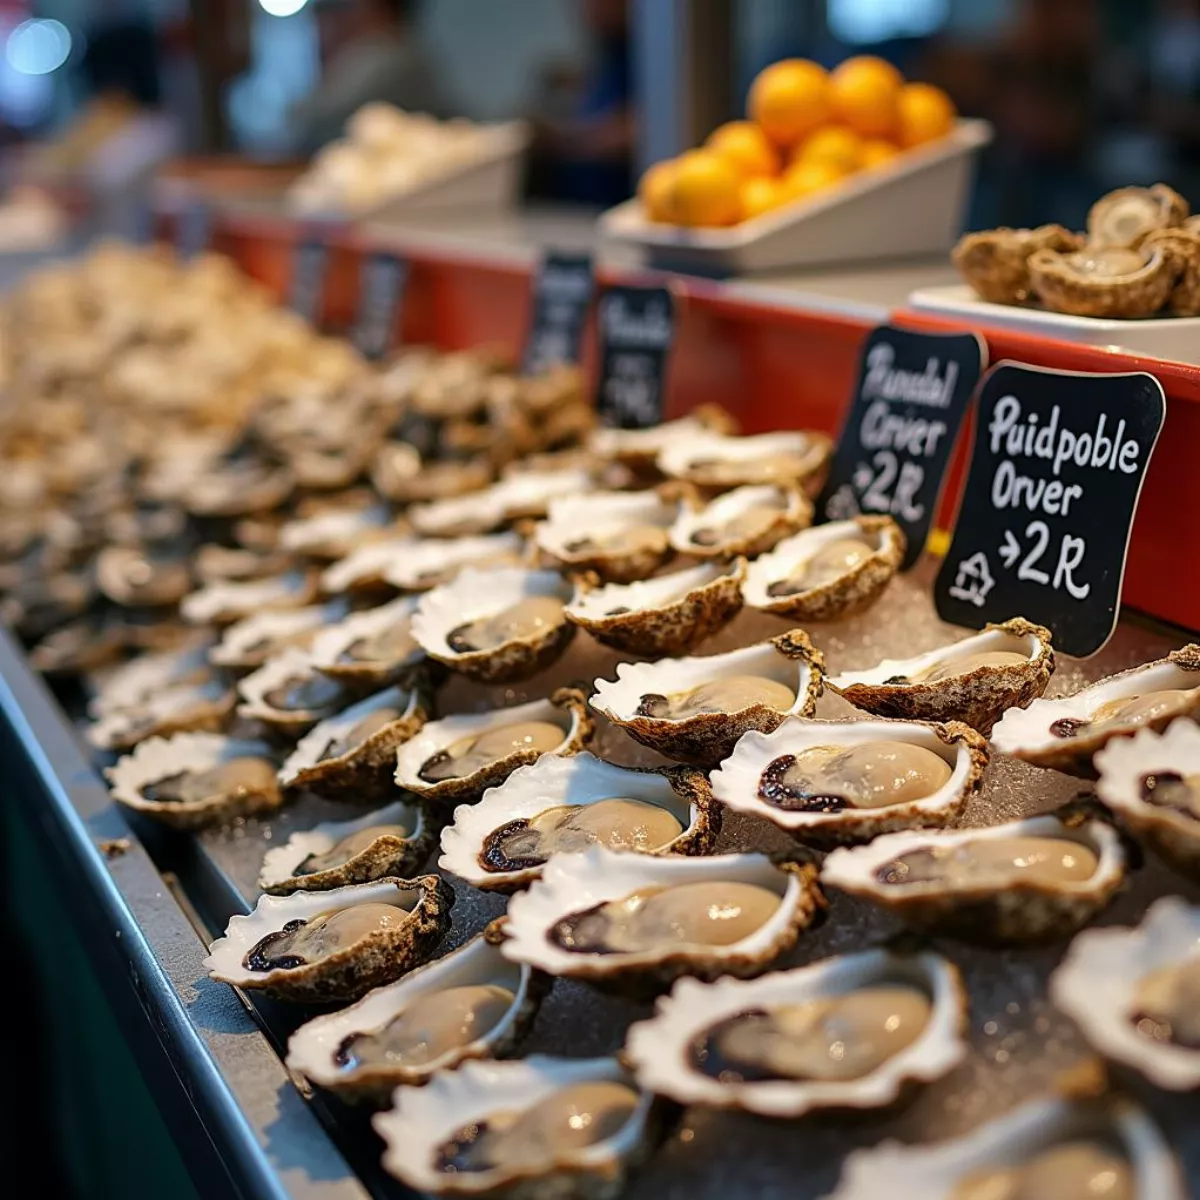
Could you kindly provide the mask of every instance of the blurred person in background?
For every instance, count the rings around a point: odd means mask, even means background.
[[[539,197],[606,207],[628,198],[633,189],[633,157],[636,132],[636,115],[632,94],[628,5],[626,0],[582,0],[581,18],[591,41],[590,57],[583,68],[555,64],[546,69],[532,115],[535,133],[529,175],[529,192]]]
[[[322,71],[321,80],[312,93],[293,106],[289,113],[290,141],[296,150],[309,154],[340,135],[352,114],[369,101],[385,101],[408,111],[446,117],[454,114],[441,85],[441,74],[421,44],[411,21],[413,4],[408,0],[319,0],[316,6]]]

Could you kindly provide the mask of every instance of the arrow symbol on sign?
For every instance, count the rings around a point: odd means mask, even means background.
[[[1011,567],[1021,553],[1021,546],[1010,530],[1005,529],[1004,534],[1004,541],[999,551],[1001,559],[1006,567]]]

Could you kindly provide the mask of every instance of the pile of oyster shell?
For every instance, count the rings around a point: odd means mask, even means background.
[[[1057,224],[1030,229],[1000,228],[965,234],[953,250],[951,258],[966,282],[986,301],[1001,304],[1035,304],[1055,312],[1101,318],[1138,318],[1163,313],[1178,316],[1200,316],[1200,217],[1190,216],[1189,202],[1165,184],[1125,188],[1106,194],[1091,207],[1085,233],[1074,233]]]
[[[81,264],[32,279],[3,322],[9,390],[48,403],[66,427],[13,405],[0,480],[4,604],[44,670],[80,676],[90,696],[88,737],[103,757],[115,802],[179,829],[263,819],[305,792],[344,805],[346,817],[292,833],[265,854],[254,911],[233,917],[206,960],[213,978],[281,1000],[325,1007],[291,1034],[287,1065],[319,1087],[374,1107],[387,1170],[423,1193],[613,1196],[689,1105],[783,1118],[886,1109],[964,1062],[973,1021],[959,968],[939,942],[871,946],[813,962],[805,950],[833,892],[857,898],[914,931],[996,946],[1067,938],[1100,914],[1125,885],[1132,836],[1195,879],[1200,862],[1200,646],[1048,699],[1056,663],[1048,631],[1019,617],[901,659],[844,663],[849,630],[869,628],[905,553],[902,531],[886,517],[810,526],[829,441],[811,432],[737,438],[723,413],[704,412],[646,431],[594,430],[577,372],[520,379],[490,354],[410,351],[376,368],[275,310],[219,258],[184,267],[160,255],[107,248]],[[1141,1109],[1095,1082],[1071,1085],[940,1147],[878,1147],[849,1158],[836,1197],[1185,1197],[1173,1152]],[[1200,1085],[1195,1012],[1200,910],[1168,899],[1138,929],[1083,932],[1052,979],[1053,997],[1101,1054],[1174,1091]],[[620,1058],[524,1056],[540,1007],[559,979],[656,1005],[628,1025]],[[982,786],[1003,755],[1042,769],[1097,780],[1095,801],[1015,821],[986,812]],[[505,914],[468,941],[454,904],[469,888],[498,897]],[[120,267],[145,284],[135,300],[111,276]],[[218,357],[204,366],[187,358],[194,342]],[[603,677],[579,681],[582,664],[605,664]],[[214,296],[244,318],[227,328]],[[59,331],[56,355],[38,337]]]

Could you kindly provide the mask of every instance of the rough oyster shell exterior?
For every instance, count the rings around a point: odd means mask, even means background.
[[[1033,229],[1015,229],[1003,227],[963,235],[952,251],[951,259],[965,280],[984,301],[1001,304],[1020,304],[1028,300],[1033,293],[1027,261],[1036,250],[1046,249],[1066,254],[1082,247],[1084,239],[1059,225],[1046,225]]]
[[[722,494],[706,505],[684,508],[672,526],[670,536],[672,546],[677,552],[699,558],[729,558],[740,556],[752,559],[773,548],[780,540],[810,526],[814,512],[811,500],[801,490],[768,484],[744,486]],[[728,538],[722,542],[704,546],[691,541],[692,535],[699,529],[729,521],[754,506],[779,504],[777,516],[758,532]]]
[[[1186,199],[1167,185],[1159,183],[1148,187],[1126,187],[1106,193],[1092,205],[1087,218],[1087,239],[1089,244],[1098,247],[1132,247],[1141,245],[1149,235],[1157,230],[1180,226],[1190,213],[1190,207]]]
[[[1051,310],[1073,315],[1101,318],[1133,318],[1150,316],[1165,307],[1181,274],[1179,257],[1168,247],[1157,244],[1147,248],[1143,264],[1137,269],[1122,275],[1094,275],[1085,268],[1091,248],[1067,254],[1046,250],[1038,251],[1030,257],[1028,265],[1034,294]]]

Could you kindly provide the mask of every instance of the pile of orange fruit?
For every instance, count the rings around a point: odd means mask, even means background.
[[[729,226],[823,191],[856,172],[884,165],[908,150],[950,134],[957,116],[953,102],[941,89],[925,83],[907,82],[894,66],[871,55],[847,59],[831,72],[809,60],[789,59],[772,64],[756,76],[748,96],[747,119],[729,122],[716,129],[701,148],[653,165],[642,178],[637,194],[649,220],[687,226]]]

